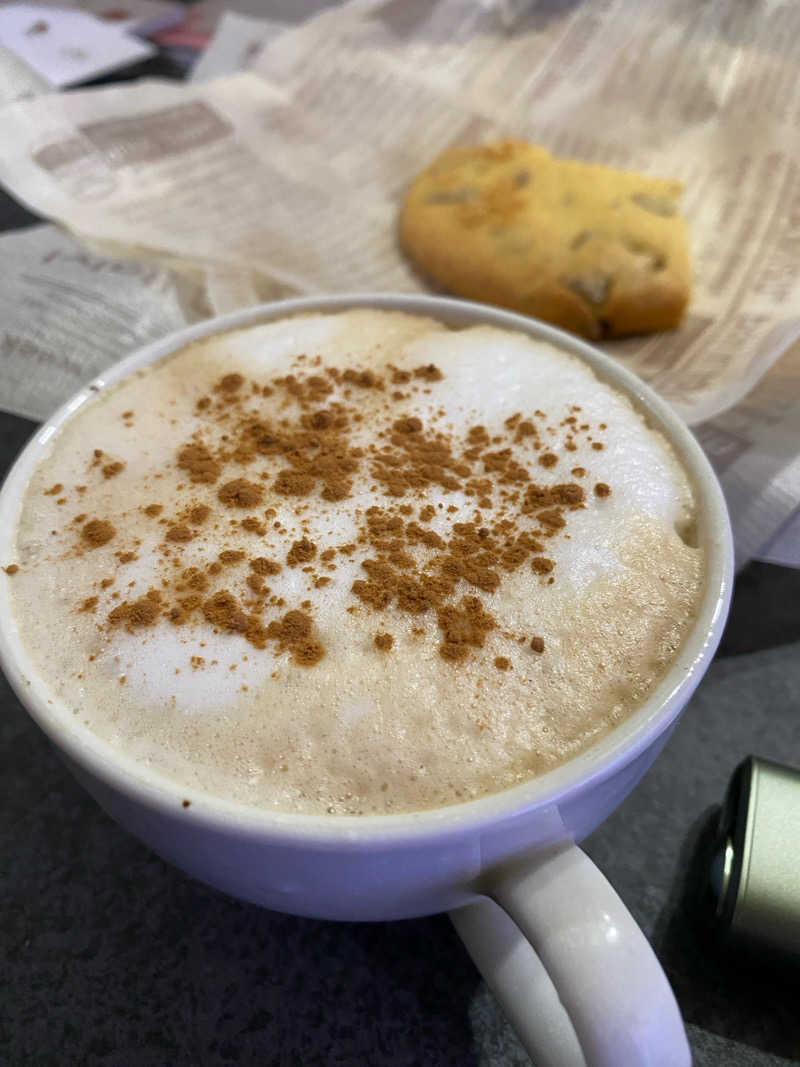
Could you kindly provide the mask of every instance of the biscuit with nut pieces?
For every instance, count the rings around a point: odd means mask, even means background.
[[[553,156],[543,147],[509,139],[492,145],[448,149],[413,182],[399,215],[401,246],[426,276],[457,295],[521,311],[592,339],[653,332],[678,326],[690,298],[688,227],[678,213],[682,183]]]

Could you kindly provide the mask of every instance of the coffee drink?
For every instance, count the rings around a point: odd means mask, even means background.
[[[635,709],[668,669],[692,624],[702,591],[705,561],[692,536],[696,508],[688,478],[667,441],[581,360],[545,342],[486,325],[456,331],[428,318],[365,309],[333,314],[307,314],[211,336],[137,372],[80,407],[52,439],[24,494],[13,559],[4,560],[20,637],[54,698],[110,745],[185,786],[264,809],[326,813],[393,813],[445,805],[501,790],[556,766],[589,746]]]

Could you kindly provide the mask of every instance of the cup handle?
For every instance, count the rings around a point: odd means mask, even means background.
[[[481,973],[500,1002],[536,1067],[691,1067],[691,1052],[675,997],[650,944],[604,876],[577,846],[570,845],[499,870],[484,888],[486,897],[451,913],[451,919]]]

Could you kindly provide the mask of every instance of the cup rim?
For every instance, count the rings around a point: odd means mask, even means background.
[[[486,304],[423,294],[358,293],[303,297],[266,303],[219,316],[179,330],[142,348],[109,367],[60,407],[34,434],[10,470],[0,492],[0,561],[8,557],[26,484],[54,433],[84,404],[140,367],[157,361],[192,342],[210,335],[296,314],[340,312],[360,307],[428,315],[452,326],[491,325],[523,332],[532,338],[547,341],[584,360],[600,378],[628,396],[650,426],[664,433],[688,472],[697,498],[699,540],[706,555],[706,580],[695,623],[669,669],[638,708],[612,730],[582,752],[540,776],[477,799],[410,813],[367,815],[321,815],[267,810],[209,795],[144,767],[92,733],[49,691],[24,652],[10,608],[8,577],[0,569],[0,665],[27,711],[69,760],[108,786],[152,810],[226,832],[331,845],[372,846],[485,827],[559,802],[611,776],[619,765],[634,760],[677,718],[709,665],[721,637],[731,596],[733,577],[733,544],[725,500],[714,472],[694,436],[670,405],[623,365],[585,341],[541,321]]]

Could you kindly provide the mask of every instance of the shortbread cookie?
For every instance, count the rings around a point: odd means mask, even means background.
[[[594,339],[657,331],[678,325],[691,295],[687,225],[677,212],[682,183],[572,160],[554,158],[545,148],[510,139],[491,146],[449,149],[415,180],[407,195],[400,217],[400,239],[405,250],[427,276],[458,295],[518,310]]]

